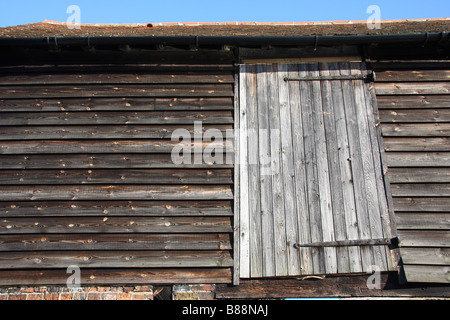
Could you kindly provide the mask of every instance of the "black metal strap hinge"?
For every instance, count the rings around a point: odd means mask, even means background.
[[[374,81],[375,79],[375,74],[374,72],[366,74],[348,75],[325,76],[306,77],[296,78],[292,78],[286,77],[285,76],[284,81],[316,81],[337,80],[363,80]]]
[[[309,247],[331,247],[354,246],[368,246],[387,245],[396,244],[398,239],[394,238],[395,239],[369,239],[351,240],[335,241],[317,242],[302,244],[298,243],[294,244],[294,248]]]

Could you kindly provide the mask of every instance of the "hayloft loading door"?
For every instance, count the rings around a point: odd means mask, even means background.
[[[374,112],[374,98],[366,76],[367,72],[363,63],[312,63],[308,64],[245,64],[240,66],[239,91],[239,243],[239,265],[241,278],[300,275],[342,274],[392,270],[394,266],[388,244],[394,233],[389,212],[380,155],[380,147]]]

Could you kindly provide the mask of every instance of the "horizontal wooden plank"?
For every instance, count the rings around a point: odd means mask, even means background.
[[[62,217],[87,216],[101,216],[105,217],[116,216],[200,216],[232,216],[233,214],[231,201],[125,201],[97,201],[46,201],[10,202],[8,201],[0,202],[0,217],[43,217],[47,216]]]
[[[427,196],[434,197],[443,197],[450,196],[450,184],[446,183],[438,184],[434,183],[422,184],[417,183],[415,184],[397,184],[391,183],[391,189],[393,197],[423,197]]]
[[[226,153],[231,153],[234,151],[232,146],[233,140],[213,141],[194,142],[194,136],[192,140],[184,142],[176,141],[155,139],[135,140],[58,140],[0,141],[0,154],[58,154],[65,153],[69,154],[86,153],[172,153],[177,146],[181,149],[188,151],[202,153],[207,147],[209,151],[217,150],[221,150]]]
[[[10,100],[0,99],[0,112],[48,112],[63,111],[67,112],[82,111],[145,111],[196,110],[233,110],[233,97],[211,97],[189,98],[149,98],[89,98],[45,99],[32,99]]]
[[[25,99],[48,98],[64,98],[109,97],[203,97],[207,96],[212,97],[229,97],[233,96],[233,88],[232,84],[184,84],[150,85],[130,85],[119,84],[115,85],[69,85],[65,86],[61,85],[37,86],[4,86],[0,87],[0,99]]]
[[[392,122],[415,123],[419,123],[430,122],[434,123],[439,122],[450,122],[450,109],[434,109],[431,108],[427,109],[384,109],[379,111],[380,121],[388,123]]]
[[[221,156],[217,155],[217,159],[213,160],[202,157],[198,157],[198,155],[187,155],[185,161],[179,164],[173,162],[172,154],[114,154],[110,153],[100,154],[97,153],[93,154],[54,154],[50,155],[46,154],[36,155],[31,154],[23,155],[0,155],[0,168],[5,169],[83,169],[87,168],[91,169],[124,168],[209,168],[233,168],[232,157],[227,158],[228,154]]]
[[[0,122],[0,126],[29,125],[86,125],[109,124],[120,125],[143,124],[151,125],[174,124],[193,124],[195,120],[207,124],[229,124],[233,123],[233,111],[138,111],[126,112],[114,112],[100,111],[98,112],[36,112],[30,113],[20,112],[12,113],[14,112],[3,113]],[[69,127],[66,131],[70,131]]]
[[[450,183],[450,168],[424,168],[420,167],[418,168],[389,168],[389,179],[391,183]]]
[[[389,96],[377,95],[377,102],[379,110],[386,109],[411,109],[434,108],[434,109],[441,108],[450,108],[450,97],[447,95],[416,95],[394,96]]]
[[[450,283],[450,266],[441,266],[419,265],[405,265],[404,268],[405,275],[408,282],[416,282],[439,283],[446,283],[446,284]]]
[[[0,74],[4,74],[8,75],[13,74],[67,74],[88,73],[92,74],[125,73],[164,73],[168,74],[172,73],[183,74],[197,73],[220,74],[227,74],[232,73],[235,69],[232,64],[190,64],[182,63],[178,64],[162,63],[158,64],[146,63],[135,64],[129,63],[121,65],[119,64],[113,64],[105,65],[104,63],[94,64],[87,64],[79,65],[71,63],[57,65],[50,63],[51,64],[33,65],[10,65],[0,66]],[[160,56],[165,54],[160,51]]]
[[[52,140],[69,139],[164,139],[171,139],[172,135],[178,140],[178,132],[188,132],[193,138],[196,131],[201,132],[198,129],[194,130],[194,125],[124,125],[120,126],[114,125],[102,125],[98,126],[88,125],[72,125],[70,126],[0,126],[0,140],[6,141],[11,140],[41,140],[48,139]],[[215,132],[220,132],[223,138],[233,138],[234,132],[231,125],[226,125],[216,124],[214,125],[201,125],[201,131],[203,135],[206,132],[217,135]]]
[[[80,275],[80,282],[84,285],[140,285],[149,284],[153,285],[158,284],[183,284],[187,283],[196,284],[211,284],[231,283],[232,279],[232,268],[155,268],[151,269],[147,268],[143,269],[138,268],[132,269],[94,269],[84,268]],[[55,285],[67,285],[67,267],[63,269],[19,270],[0,270],[0,285],[5,286],[32,286]]]
[[[153,65],[170,65],[187,66],[196,65],[198,66],[231,67],[235,58],[234,50],[227,51],[219,49],[201,49],[197,51],[189,50],[156,50],[156,47],[149,48],[147,43],[142,50],[132,50],[125,52],[109,47],[101,47],[95,53],[85,50],[67,50],[53,51],[49,52],[48,48],[26,48],[15,46],[11,46],[3,51],[4,61],[0,61],[0,65],[11,67],[18,66],[30,66],[34,67],[38,65],[74,66],[99,65],[110,65],[119,66],[130,65],[134,67],[138,64]],[[140,49],[143,47],[138,47],[135,49]],[[189,49],[186,45],[185,49]]]
[[[450,136],[450,123],[394,123],[381,123],[382,135],[385,137],[445,137]]]
[[[450,213],[437,213],[403,212],[396,212],[395,216],[397,228],[402,229],[429,229],[450,230]]]
[[[68,170],[0,170],[0,185],[38,185],[71,184],[75,185],[80,184],[233,184],[232,169],[210,169],[118,169]]]
[[[409,197],[403,198],[393,198],[395,212],[400,212],[404,211],[409,212],[415,211],[422,212],[450,212],[450,198],[446,198],[438,197],[440,198],[422,197],[415,197],[413,198]]]
[[[403,247],[450,247],[450,231],[434,230],[403,230],[399,229],[398,232],[398,237],[400,241],[400,246]]]
[[[372,288],[368,288],[367,283],[373,280],[373,274],[359,275],[344,275],[325,277],[319,281],[311,279],[296,278],[286,279],[241,279],[239,286],[220,285],[216,287],[216,299],[275,299],[298,298],[311,298],[316,297],[320,299],[326,297],[334,298],[338,297],[343,298],[351,298],[360,297],[364,299],[371,297],[386,297],[411,298],[416,299],[422,297],[449,297],[450,293],[447,286],[408,286],[400,285],[397,275],[394,271],[389,273],[381,273],[378,278],[381,290],[375,290]]]
[[[450,248],[401,248],[400,251],[403,263],[409,265],[413,264],[426,265],[450,265]]]
[[[77,200],[176,200],[229,200],[233,199],[232,187],[228,185],[223,186],[219,185],[211,185],[207,186],[199,185],[128,185],[116,186],[112,185],[102,186],[89,186],[85,185],[79,186],[67,186],[0,186],[0,201],[27,201],[34,200],[38,201],[59,200],[68,200],[72,201]]]
[[[0,235],[0,252],[17,251],[36,251],[85,250],[231,250],[230,234],[205,234],[196,234],[88,234],[69,234],[21,235]]]
[[[431,70],[435,69],[446,70],[450,68],[450,61],[447,59],[439,60],[435,59],[431,60],[424,59],[416,60],[407,60],[391,59],[387,59],[384,61],[380,61],[372,60],[370,63],[371,68],[377,71],[388,70]]]
[[[375,82],[376,95],[411,95],[416,94],[420,95],[435,94],[450,94],[450,82],[439,82],[434,82]]]
[[[61,251],[59,252],[49,251],[43,252],[5,252],[0,255],[0,269],[43,269],[66,268],[71,265],[76,265],[83,269],[86,268],[158,268],[165,267],[169,268],[182,267],[230,267],[234,264],[230,253],[226,251],[117,251],[113,252],[105,251]]]
[[[450,81],[450,70],[421,70],[384,70],[376,71],[376,82],[391,82],[396,81],[400,82],[419,81]]]
[[[386,137],[383,139],[386,152],[387,151],[441,151],[448,152],[450,149],[450,138],[447,137],[443,138],[420,138]]]
[[[385,154],[388,166],[391,167],[445,167],[449,166],[450,160],[450,152],[387,152]]]
[[[13,218],[3,218],[0,222],[0,234],[36,234],[58,233],[62,234],[79,233],[181,233],[224,233],[232,231],[230,217],[70,217],[66,218],[54,217],[47,217],[19,218],[15,217]]]
[[[31,73],[16,73],[4,74],[0,73],[0,85],[52,85],[57,84],[61,85],[74,84],[157,84],[180,83],[190,83],[194,84],[203,83],[234,83],[234,78],[232,73],[220,74],[212,72],[192,72],[186,71],[158,72],[154,72],[124,73],[113,73],[109,72],[97,73],[87,73],[82,67],[80,70],[70,73],[66,72],[62,73],[43,74]]]

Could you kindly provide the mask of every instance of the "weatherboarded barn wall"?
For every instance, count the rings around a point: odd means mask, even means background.
[[[374,63],[373,67],[376,72],[376,90],[386,157],[400,243],[400,253],[403,261],[407,282],[450,282],[450,108],[450,63],[425,61],[419,62],[388,62],[382,63]]]
[[[233,110],[234,80],[232,64],[233,53],[225,51],[153,51],[112,55],[107,53],[27,51],[16,50],[3,60],[0,75],[0,285],[66,284],[68,266],[75,265],[81,267],[81,284],[160,283],[230,283],[232,271],[233,165],[229,163],[211,165],[205,162],[175,165],[170,154],[177,141],[170,141],[174,129],[185,129],[193,135],[194,121],[202,121],[202,131],[215,127],[222,131],[233,128]],[[225,141],[226,147],[232,149],[231,141]]]

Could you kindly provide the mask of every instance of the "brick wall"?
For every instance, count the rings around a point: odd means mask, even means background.
[[[172,291],[172,300],[215,300],[215,285],[211,284],[196,284],[194,285],[174,285]]]
[[[109,287],[105,286],[101,287],[95,286],[83,287],[79,290],[72,290],[65,286],[26,287],[14,287],[10,288],[0,287],[0,300],[147,300],[162,299],[185,300],[215,300],[215,285],[211,284],[184,284],[182,285],[174,285],[171,287],[164,287],[165,291],[163,293],[163,287],[156,288],[152,286],[123,286]]]
[[[140,286],[118,287],[84,287],[79,290],[72,290],[66,287],[58,286],[60,287],[26,287],[0,288],[0,300],[152,300],[154,299],[152,286]]]

